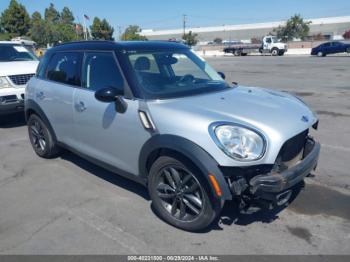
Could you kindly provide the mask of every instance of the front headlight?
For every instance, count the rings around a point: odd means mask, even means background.
[[[8,80],[7,81],[6,77],[0,77],[0,89],[3,88],[8,88],[12,87]]]
[[[265,149],[265,140],[261,135],[254,131],[250,129],[244,127],[232,125],[225,124],[214,127],[214,133],[216,142],[221,149],[229,156],[237,160],[242,161],[249,161],[256,160],[262,157],[264,153]]]

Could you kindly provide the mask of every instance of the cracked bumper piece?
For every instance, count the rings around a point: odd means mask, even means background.
[[[251,187],[251,191],[254,195],[258,195],[266,193],[277,193],[282,192],[292,187],[300,182],[316,168],[320,152],[320,144],[312,139],[308,139],[305,146],[304,154],[304,158],[296,165],[284,171],[279,173],[259,175],[251,179],[249,183]]]

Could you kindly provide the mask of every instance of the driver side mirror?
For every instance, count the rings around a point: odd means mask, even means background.
[[[222,77],[220,78],[225,79],[226,77],[224,73],[222,72],[216,72]]]
[[[106,87],[95,92],[95,98],[99,101],[107,103],[115,102],[115,110],[120,113],[124,113],[125,112],[127,108],[127,104],[122,97],[123,93],[124,94],[123,90],[118,89],[113,87]]]

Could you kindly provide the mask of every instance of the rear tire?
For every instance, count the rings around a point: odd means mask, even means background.
[[[241,52],[237,50],[235,50],[233,54],[235,55],[233,56],[240,56],[241,54]]]
[[[27,123],[28,127],[28,132],[30,141],[35,152],[39,156],[43,158],[53,158],[57,156],[60,152],[60,148],[54,140],[53,135],[50,131],[46,124],[41,120],[42,119],[33,113],[29,118]]]
[[[349,53],[350,53],[350,47],[348,48],[347,48],[346,52]]]
[[[160,217],[173,226],[189,231],[196,231],[207,228],[220,213],[223,205],[219,199],[211,198],[209,194],[209,185],[196,168],[188,161],[179,157],[160,156],[153,164],[150,171],[148,185],[149,193],[154,207]]]

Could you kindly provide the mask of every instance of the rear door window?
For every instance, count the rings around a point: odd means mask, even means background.
[[[47,79],[53,81],[62,83],[75,86],[80,86],[81,82],[80,81],[80,68],[82,53],[76,52],[58,52],[52,56],[49,63],[47,68],[46,75]]]

